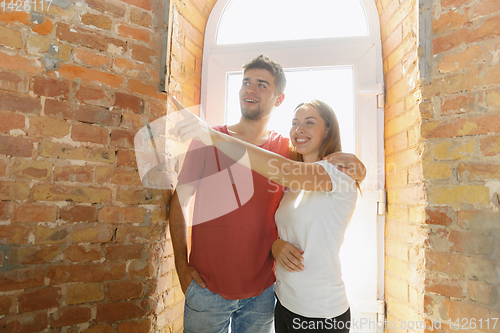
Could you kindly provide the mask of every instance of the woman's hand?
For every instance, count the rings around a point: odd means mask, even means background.
[[[211,137],[212,130],[205,122],[195,115],[190,112],[174,97],[171,98],[176,108],[182,116],[183,119],[175,122],[175,126],[168,133],[180,139],[180,141],[184,142],[190,139],[194,139],[198,140],[202,142],[206,145],[213,145]]]
[[[338,170],[346,174],[356,181],[361,182],[366,176],[366,168],[362,162],[353,154],[340,152],[335,152],[323,158],[329,161],[327,162],[334,164],[338,166]]]
[[[282,267],[291,272],[297,271],[298,273],[304,269],[304,265],[301,263],[304,259],[302,255],[304,252],[292,244],[286,241],[278,239],[272,244],[272,254],[274,258]]]

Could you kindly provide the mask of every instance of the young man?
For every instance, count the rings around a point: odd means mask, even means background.
[[[277,236],[274,214],[282,197],[282,188],[252,171],[253,194],[249,200],[243,203],[239,201],[237,208],[225,214],[219,214],[227,203],[217,183],[209,182],[212,186],[203,185],[203,180],[228,170],[234,163],[212,147],[201,147],[187,154],[176,191],[170,203],[169,225],[173,244],[177,272],[185,297],[184,332],[227,333],[230,321],[232,332],[243,333],[271,333],[274,307],[274,261],[271,254],[271,247]],[[244,77],[240,93],[241,118],[237,124],[229,126],[215,126],[217,130],[284,156],[289,156],[289,144],[288,139],[268,130],[267,125],[273,110],[283,102],[286,79],[282,67],[262,54],[244,66]],[[336,162],[356,165],[353,178],[364,179],[364,166],[352,154],[339,154]],[[188,261],[187,250],[187,217],[188,205],[196,191],[196,197],[193,218],[191,252]],[[234,190],[232,196],[242,194],[237,175],[229,173]]]

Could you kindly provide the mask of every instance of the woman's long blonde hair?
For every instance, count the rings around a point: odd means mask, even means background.
[[[318,160],[321,160],[325,157],[332,153],[337,152],[342,150],[341,145],[340,130],[338,121],[336,116],[333,110],[329,105],[322,101],[318,100],[312,100],[312,101],[299,104],[295,109],[294,112],[298,109],[303,106],[307,106],[315,108],[320,114],[325,123],[326,128],[327,132],[326,136],[322,143],[319,150]],[[293,154],[294,160],[303,161],[303,155],[296,152],[293,148]]]

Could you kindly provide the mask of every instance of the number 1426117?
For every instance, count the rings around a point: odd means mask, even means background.
[[[52,0],[15,0],[17,1],[11,0],[10,2],[6,0],[2,0],[0,3],[0,9],[4,11],[13,12],[19,12],[23,11],[28,13],[32,11],[41,12],[48,11],[52,3]]]

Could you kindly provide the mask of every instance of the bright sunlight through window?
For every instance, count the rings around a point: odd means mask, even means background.
[[[341,67],[302,69],[290,69],[286,70],[287,83],[284,102],[274,110],[269,123],[269,128],[283,135],[288,138],[294,109],[298,104],[316,99],[321,100],[330,105],[335,112],[339,123],[341,133],[342,151],[354,153],[354,106],[353,73],[352,67],[342,66]],[[243,77],[243,73],[230,73],[227,78],[226,124],[230,125],[238,122],[241,116],[239,100],[239,92]]]
[[[275,0],[231,0],[224,10],[218,29],[216,43],[218,45],[264,42],[331,38],[365,36],[369,35],[366,13],[360,0]]]

